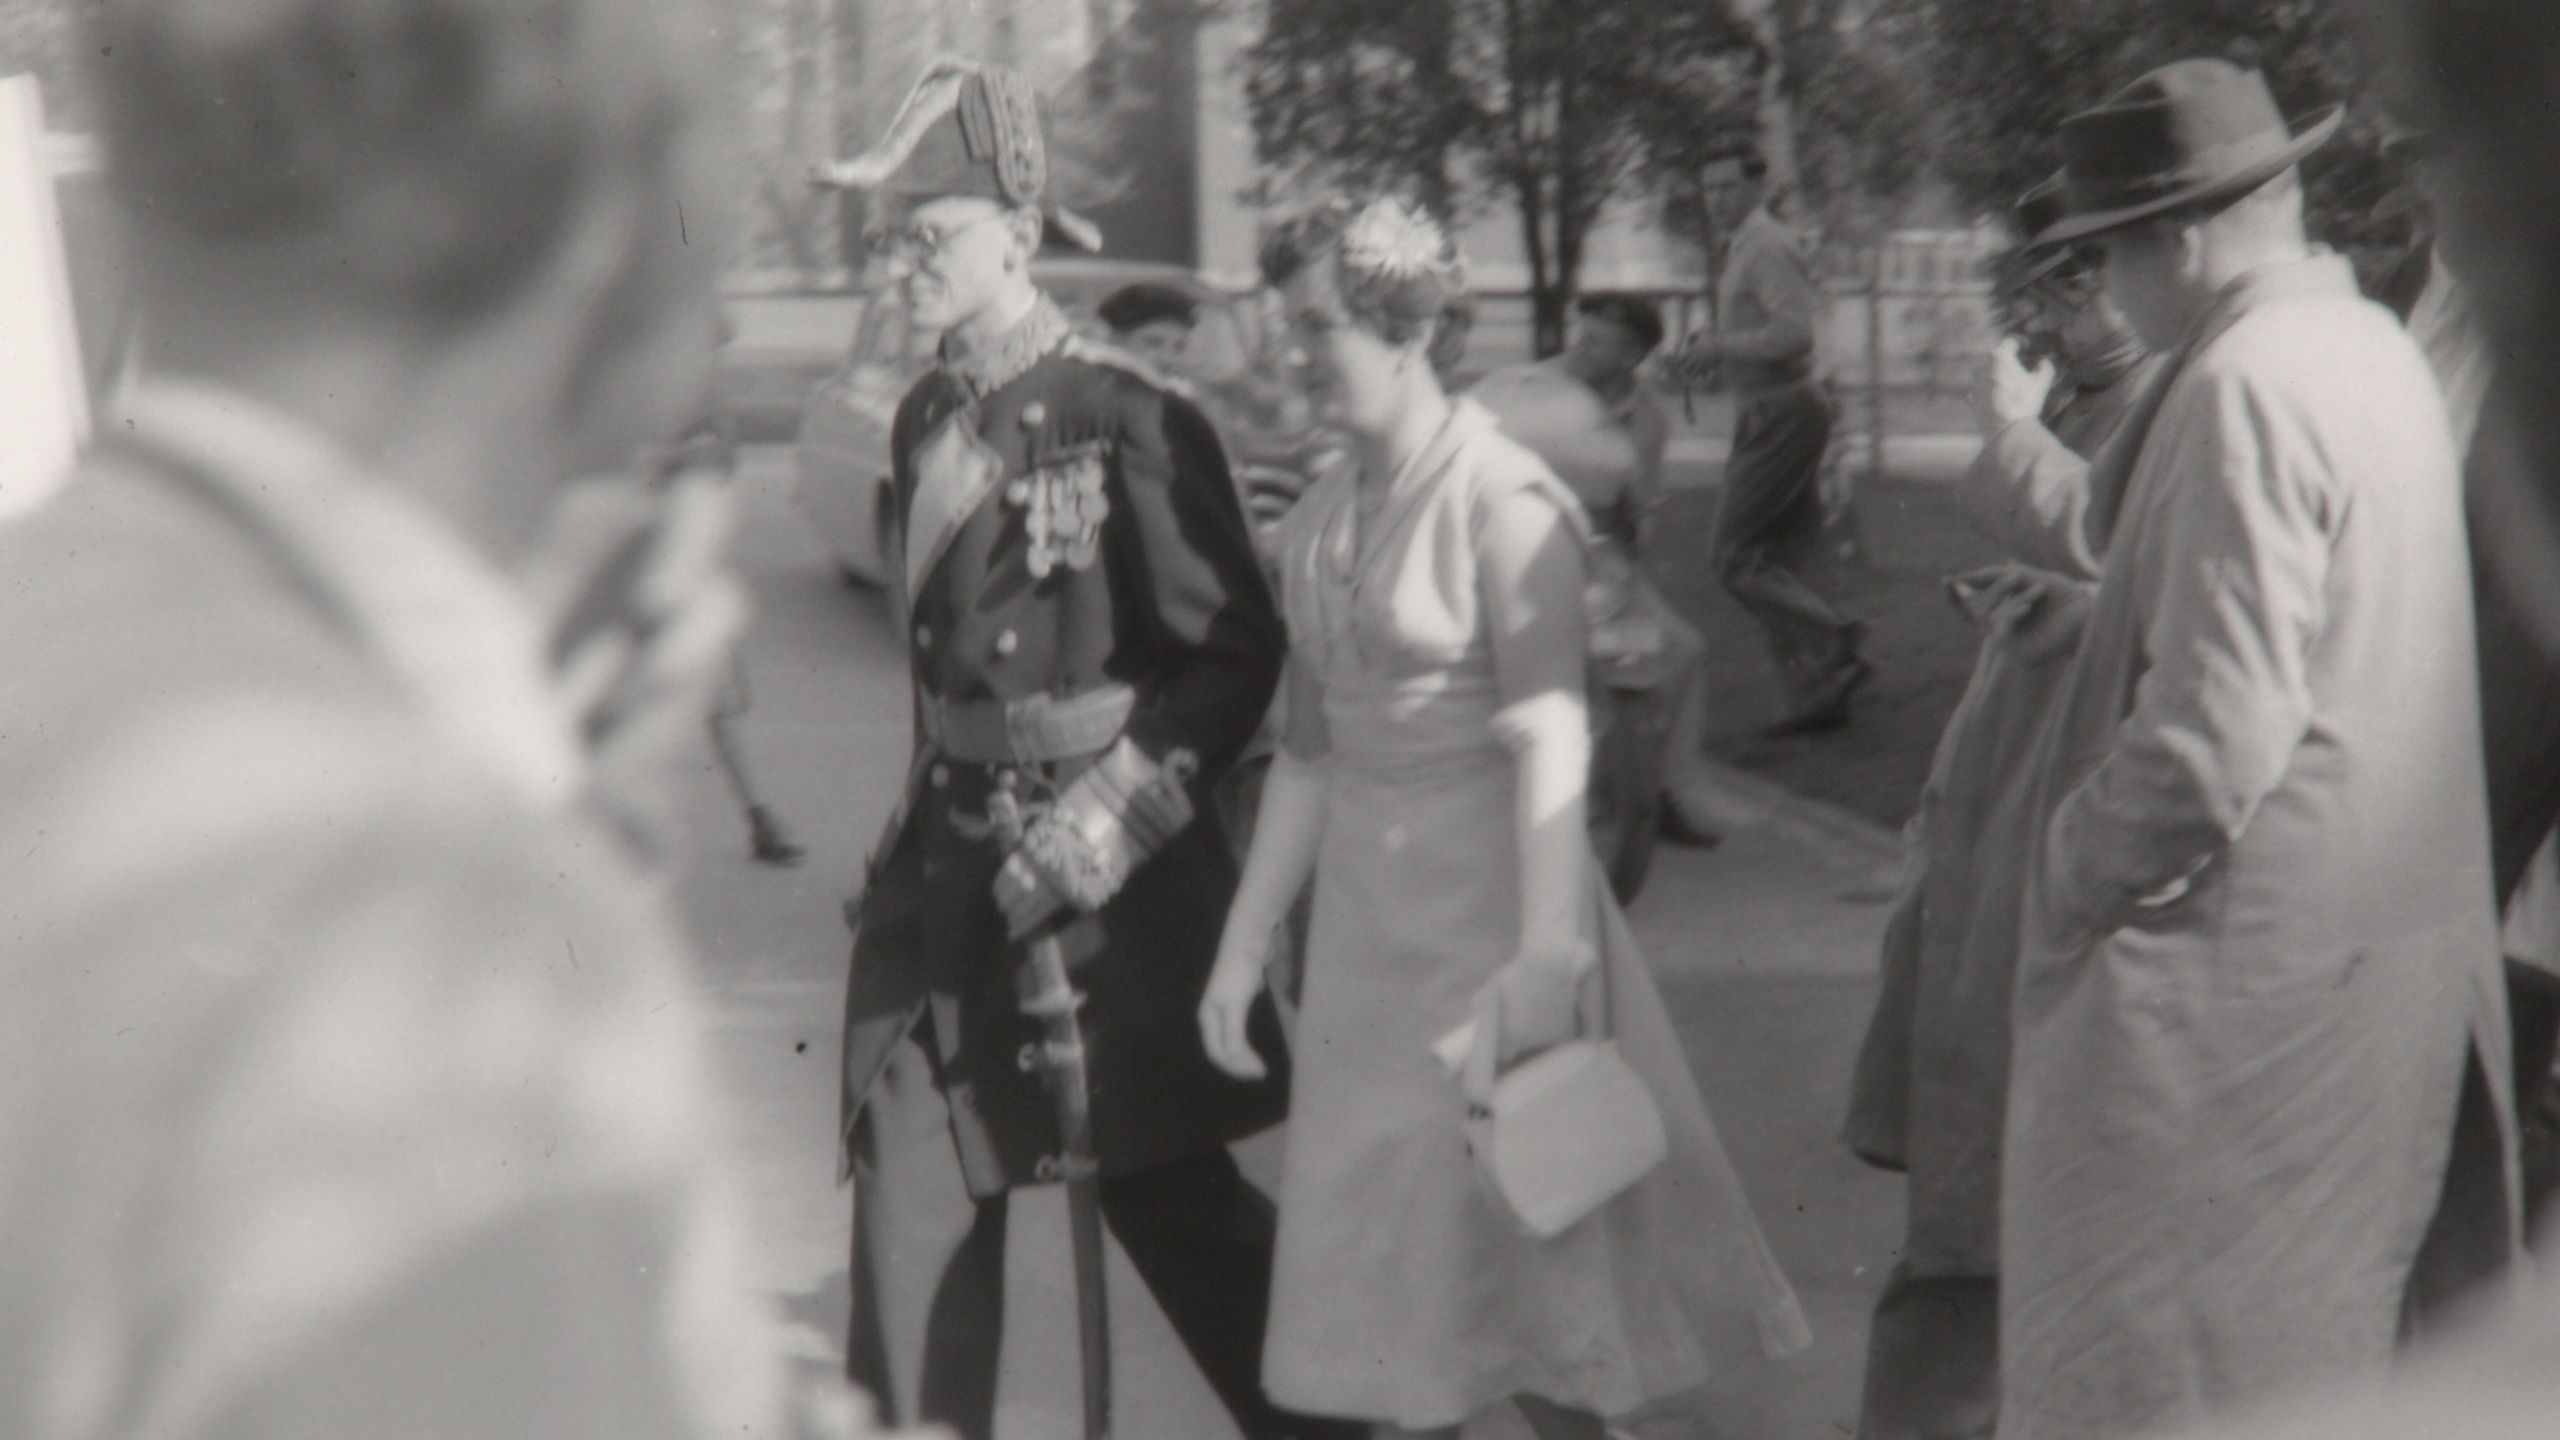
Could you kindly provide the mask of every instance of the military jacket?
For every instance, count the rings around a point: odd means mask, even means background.
[[[858,911],[846,1015],[844,1133],[849,1140],[867,1092],[895,1046],[921,1022],[929,1025],[965,1171],[978,1194],[1056,1176],[1054,1103],[1025,1062],[1039,1031],[1017,1011],[1014,974],[1019,961],[992,892],[1007,847],[986,820],[990,793],[1008,783],[1035,804],[1068,784],[1091,757],[1000,764],[966,761],[934,743],[935,711],[1083,699],[1124,686],[1130,702],[1120,734],[1158,761],[1182,751],[1198,763],[1188,788],[1205,817],[1210,789],[1251,739],[1276,689],[1286,641],[1215,432],[1199,411],[1131,358],[1070,336],[1063,316],[1045,300],[991,354],[931,372],[904,399],[892,427],[893,478],[909,601],[918,738],[906,796],[874,853]],[[1235,884],[1235,863],[1213,821],[1196,820],[1137,870],[1111,901],[1066,923],[1059,936],[1082,991],[1096,1143],[1106,1173],[1124,1172],[1224,1143],[1276,1122],[1285,1107],[1283,1081],[1235,1082],[1207,1062],[1194,1017]],[[1263,1017],[1265,1048],[1277,1059],[1276,1027]]]

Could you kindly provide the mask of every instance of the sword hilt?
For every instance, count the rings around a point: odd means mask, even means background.
[[[1089,1157],[1043,1156],[1034,1165],[1034,1178],[1044,1184],[1071,1183],[1100,1178],[1100,1167],[1098,1161]]]

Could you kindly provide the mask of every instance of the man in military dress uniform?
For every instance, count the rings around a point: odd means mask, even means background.
[[[905,800],[877,850],[857,912],[845,1031],[844,1147],[855,1198],[850,1369],[891,1414],[983,1438],[993,1429],[1008,1191],[1064,1177],[1061,1124],[1040,1070],[1042,1029],[1020,1012],[1016,978],[1029,942],[1055,941],[1080,991],[1101,1214],[1247,1437],[1331,1433],[1271,1408],[1258,1383],[1274,1227],[1271,1203],[1241,1176],[1225,1145],[1283,1117],[1284,1082],[1239,1083],[1209,1065],[1193,1017],[1236,877],[1217,827],[1189,820],[1253,733],[1276,688],[1285,642],[1213,429],[1136,360],[1071,337],[1067,320],[1028,276],[1044,235],[1093,244],[1092,229],[1048,202],[1044,144],[1030,90],[1013,73],[946,60],[929,69],[871,153],[820,167],[817,182],[904,200],[894,255],[914,324],[944,331],[940,364],[906,396],[893,423],[893,481],[908,543],[901,577],[911,597],[916,751]],[[1260,1016],[1262,1046],[1279,1060],[1276,1022]]]

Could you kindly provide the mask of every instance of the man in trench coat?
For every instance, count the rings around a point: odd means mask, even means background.
[[[2560,254],[2551,245],[2560,148],[2543,103],[2560,83],[2560,9],[2513,4],[2455,5],[2429,0],[2375,0],[2361,7],[2373,24],[2378,51],[2442,121],[2449,153],[2476,198],[2444,224],[2484,257],[2482,318],[2494,335],[2502,374],[2528,376],[2527,394],[2547,394],[2560,365],[2560,324],[2552,323],[2560,293]],[[2546,1286],[2529,1306],[2498,1317],[2458,1343],[2385,1371],[2344,1378],[2208,1434],[2222,1440],[2540,1440],[2560,1412],[2560,1292]],[[2560,535],[2549,481],[2560,474],[2560,437],[2538,407],[2511,413],[2502,442],[2515,449],[2492,535],[2514,568],[2514,660],[2539,666],[2560,659],[2560,592],[2548,582],[2560,569]]]
[[[2111,292],[2144,338],[2173,353],[2162,401],[2101,456],[2091,484],[2103,491],[2124,466],[2124,499],[2086,632],[2037,762],[2046,826],[2024,900],[2001,1220],[2003,1437],[2078,1440],[2178,1427],[2311,1377],[2389,1360],[2414,1262],[2440,1196],[2467,1069],[2504,1133],[2506,1026],[2491,905],[2471,595],[2458,469],[2440,399],[2422,355],[2387,312],[2359,298],[2345,260],[2306,244],[2296,163],[2336,128],[2335,114],[2292,132],[2258,76],[2220,61],[2186,61],[2148,75],[2063,128],[2070,215],[2041,239],[2103,243]]]

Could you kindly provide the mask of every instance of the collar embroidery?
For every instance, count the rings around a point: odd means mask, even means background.
[[[1065,342],[1073,328],[1064,313],[1047,295],[1041,294],[1029,311],[1007,332],[977,354],[957,355],[946,337],[941,352],[941,369],[964,385],[973,397],[982,399],[1018,379]]]

